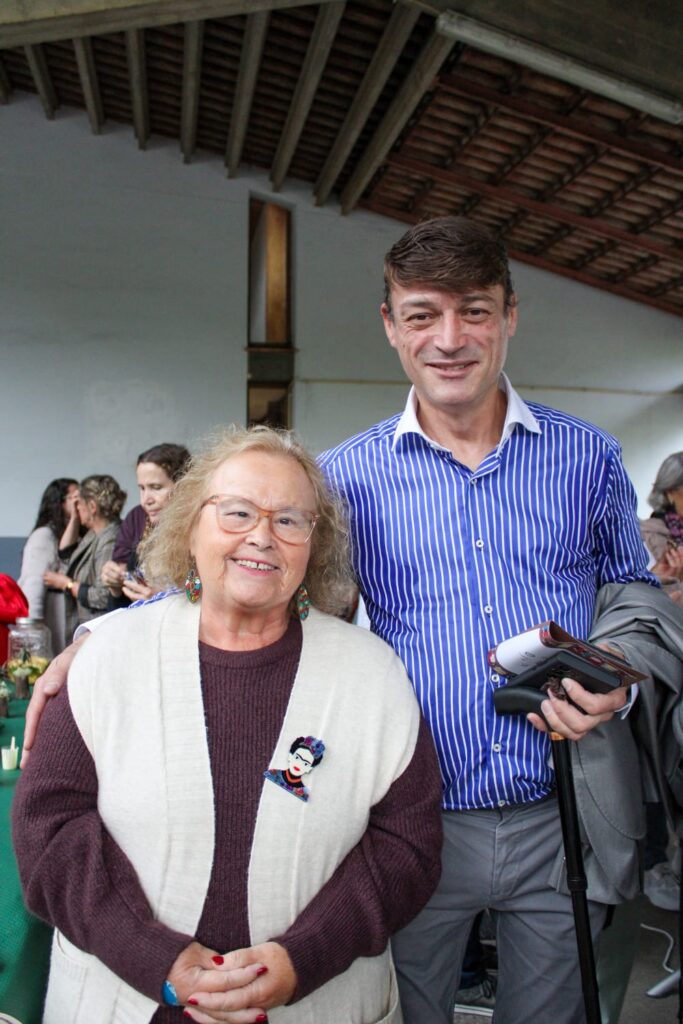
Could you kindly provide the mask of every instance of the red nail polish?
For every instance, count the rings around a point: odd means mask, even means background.
[[[182,1014],[192,1020],[194,1020],[188,1010],[184,1010]]]
[[[224,964],[224,957],[220,955],[216,955],[211,958],[214,963],[219,966]]]
[[[268,972],[268,967],[266,966],[260,966],[255,974],[258,976],[262,975]]]
[[[261,1014],[255,1018],[255,1024],[267,1024],[268,1020],[268,1019],[267,1015],[263,1014]]]
[[[190,997],[187,1001],[188,1005],[197,1006],[199,1005],[197,1000]]]

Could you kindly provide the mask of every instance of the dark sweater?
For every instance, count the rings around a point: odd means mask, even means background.
[[[75,725],[65,691],[49,702],[29,764],[18,786],[13,809],[15,846],[27,904],[32,911],[56,926],[78,947],[93,953],[132,986],[158,1001],[162,984],[176,958],[193,938],[220,953],[251,945],[247,912],[247,882],[250,854],[263,777],[276,744],[294,680],[301,651],[301,626],[294,619],[283,639],[254,652],[225,652],[200,643],[201,680],[214,791],[216,844],[210,882],[196,936],[182,935],[154,920],[130,862],[104,829],[96,810],[97,782],[94,763]],[[412,763],[371,811],[367,832],[326,884],[283,935],[273,937],[287,949],[297,973],[296,1001],[344,970],[358,957],[377,955],[385,948],[389,935],[409,921],[426,902],[438,881],[440,844],[440,780],[431,739],[423,722]],[[181,1010],[163,1007],[153,1016],[154,1024],[169,1024],[183,1019]]]

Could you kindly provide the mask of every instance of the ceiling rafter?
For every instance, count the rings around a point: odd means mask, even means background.
[[[24,51],[34,83],[47,119],[53,119],[59,103],[46,60],[44,50],[40,44],[24,46]]]
[[[533,255],[539,255],[561,242],[576,230],[572,225],[560,225],[560,226],[548,236],[543,237],[530,251]],[[654,257],[656,262],[660,257]]]
[[[225,154],[225,162],[230,178],[236,175],[240,162],[262,56],[270,17],[270,11],[260,11],[248,16],[246,24],[237,82],[231,115]]]
[[[598,260],[616,249],[619,244],[614,240],[607,240],[602,242],[571,262],[571,267],[575,270],[580,270],[584,267]]]
[[[115,8],[91,10],[92,4],[81,4],[83,10],[79,13],[64,14],[38,19],[26,15],[26,8],[31,6],[23,0],[5,0],[0,7],[0,48],[9,48],[28,44],[145,28],[160,27],[187,21],[214,18],[226,18],[258,11],[325,4],[335,0],[200,0],[157,0],[153,2],[139,3],[133,0],[127,5]]]
[[[683,273],[655,287],[651,290],[651,294],[655,297],[659,297],[683,286]]]
[[[273,163],[270,176],[273,188],[277,191],[281,188],[302,132],[324,69],[341,19],[346,5],[345,0],[336,1],[320,7],[301,71]]]
[[[379,44],[355,95],[351,106],[315,185],[315,205],[322,205],[327,199],[384,86],[419,17],[419,10],[396,3]]]
[[[134,131],[140,149],[146,149],[150,131],[149,100],[147,81],[147,72],[145,54],[145,40],[144,29],[133,29],[126,32],[126,46],[129,74],[130,89]]]
[[[104,122],[104,113],[91,41],[88,37],[77,37],[73,41],[79,76],[86,109],[93,133],[100,134]]]
[[[612,282],[617,284],[623,281],[636,276],[659,262],[659,258],[653,254],[649,254],[644,256],[629,267],[625,267],[618,272],[609,276]]]
[[[201,77],[204,21],[187,21],[184,28],[183,63],[183,77],[181,107],[180,146],[185,164],[189,163],[194,152],[196,144],[200,85]]]
[[[589,122],[574,115],[565,115],[521,98],[509,95],[468,80],[465,76],[455,71],[440,78],[440,85],[444,90],[456,93],[470,100],[477,99],[496,104],[499,108],[516,113],[530,120],[544,124],[557,131],[566,132],[578,138],[651,163],[679,174],[683,174],[681,159],[632,139],[624,138],[620,133],[604,131]]]
[[[672,248],[657,241],[633,234],[602,220],[596,221],[563,207],[536,200],[508,186],[494,185],[459,171],[447,170],[394,153],[387,161],[391,167],[407,171],[419,177],[430,177],[439,182],[505,201],[560,223],[570,224],[600,237],[612,238],[640,250],[651,252],[676,260],[681,256]]]
[[[420,101],[428,90],[440,68],[455,44],[453,40],[448,40],[433,30],[417,58],[378,128],[356,167],[341,196],[342,213],[347,213],[355,206]]]

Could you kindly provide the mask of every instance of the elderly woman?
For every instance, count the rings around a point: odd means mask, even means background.
[[[49,571],[44,574],[45,585],[64,591],[65,598],[65,635],[69,639],[78,625],[102,614],[108,608],[109,590],[100,580],[102,568],[110,558],[120,525],[120,513],[126,501],[126,493],[110,475],[91,475],[82,480],[70,517],[60,541],[59,556],[66,564],[65,571]],[[78,539],[81,526],[88,530],[82,538]]]
[[[12,811],[16,852],[28,907],[57,927],[44,1020],[47,1024],[115,1022],[170,1024],[185,1015],[196,1021],[247,1024],[252,1021],[368,1024],[401,1021],[388,938],[422,908],[439,878],[440,780],[431,741],[402,665],[388,646],[371,634],[330,616],[347,600],[346,527],[314,461],[288,433],[234,428],[194,461],[177,488],[144,557],[146,573],[185,590],[111,617],[86,641],[73,663],[67,688],[48,703]]]
[[[679,604],[683,603],[683,500],[683,452],[677,452],[667,457],[660,466],[648,500],[654,511],[649,519],[641,521],[640,526],[642,538],[653,560],[652,570],[658,577],[669,595]]]

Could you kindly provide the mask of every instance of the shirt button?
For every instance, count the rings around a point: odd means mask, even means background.
[[[492,747],[492,750],[497,753],[501,751],[501,744],[499,743],[494,743]]]
[[[493,608],[490,604],[486,604],[483,609],[486,614],[491,614],[493,610]]]
[[[491,677],[491,681],[497,684],[500,680],[500,675],[496,673],[492,673]]]
[[[507,801],[502,799],[498,801],[498,806],[502,808],[503,807],[507,805]]]
[[[481,539],[477,539],[475,542],[475,546],[480,549],[484,547],[484,541]]]

